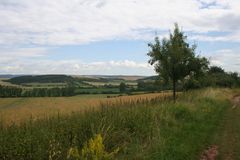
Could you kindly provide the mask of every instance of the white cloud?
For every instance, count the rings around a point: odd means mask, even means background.
[[[240,42],[240,0],[0,0],[0,15],[1,19],[0,24],[0,73],[34,73],[38,74],[45,73],[89,74],[120,74],[153,74],[153,69],[146,64],[128,60],[122,61],[106,61],[100,62],[84,63],[80,60],[58,60],[60,61],[46,60],[49,53],[51,53],[48,46],[68,45],[90,43],[94,41],[124,39],[139,40],[137,39],[152,40],[156,30],[162,38],[167,35],[174,22],[178,22],[188,34],[191,40],[209,41],[214,42],[218,41],[225,42]],[[229,70],[234,70],[239,71],[239,52],[230,50],[232,51],[218,51],[212,55],[212,63],[220,65]],[[226,33],[228,34],[208,34],[212,32]]]
[[[97,62],[85,63],[80,60],[61,60],[57,61],[49,60],[16,60],[9,62],[7,64],[1,63],[0,68],[0,73],[4,74],[8,73],[17,74],[27,74],[25,73],[32,74],[66,74],[81,75],[102,74],[117,75],[115,74],[132,75],[150,75],[154,74],[153,68],[149,65],[146,63],[141,63],[133,61],[128,60],[120,61],[107,61]]]
[[[240,56],[239,52],[229,49],[225,49],[223,50],[219,50],[211,54],[213,55],[210,57],[210,61],[212,65],[215,65],[223,67],[227,71],[232,71],[239,72],[240,70]]]
[[[5,57],[9,58],[13,57],[17,58],[21,57],[30,58],[36,58],[44,56],[47,54],[49,54],[48,49],[43,47],[29,47],[27,48],[8,48],[2,49],[0,50],[0,54],[1,56],[7,58]]]
[[[33,0],[0,0],[0,15],[1,19],[0,24],[0,44],[43,44],[54,45],[79,44],[111,39],[127,38],[134,39],[140,39],[148,37],[144,32],[145,28],[153,32],[156,30],[168,31],[174,22],[178,22],[183,26],[185,31],[191,31],[199,33],[213,31],[230,31],[234,33],[240,27],[240,1],[238,0],[160,0]]]

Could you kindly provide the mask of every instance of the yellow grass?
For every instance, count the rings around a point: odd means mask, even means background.
[[[132,101],[136,101],[142,99],[150,99],[155,98],[161,96],[168,96],[172,93],[154,93],[150,94],[146,94],[130,96],[125,96],[114,98],[106,98],[106,95],[86,95],[71,97],[50,97],[28,98],[0,98],[0,118],[4,125],[8,125],[13,123],[18,124],[29,119],[31,117],[33,120],[54,115],[59,113],[62,114],[68,114],[72,112],[86,111],[92,109],[96,109],[103,103],[116,103],[120,101],[125,102]]]

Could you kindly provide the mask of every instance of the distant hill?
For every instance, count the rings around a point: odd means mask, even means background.
[[[100,79],[105,80],[103,79],[108,80],[127,80],[134,81],[140,79],[145,78],[148,76],[143,76],[127,75],[80,75],[78,76],[74,76],[72,77],[85,78],[95,79],[102,80]]]
[[[92,77],[78,76],[72,76],[76,79],[75,80],[81,81],[94,82],[108,82],[109,80],[110,79],[100,78]]]
[[[143,81],[152,80],[156,80],[154,79],[158,76],[145,77],[147,76],[135,76],[115,75],[76,75],[72,76],[64,75],[22,75],[24,76],[18,75],[2,75],[3,78],[11,78],[7,80],[4,81],[10,82],[10,83],[19,85],[29,83],[71,83],[75,82],[79,83],[87,81],[88,82],[102,82],[121,81],[130,81],[145,80]]]
[[[16,75],[6,74],[2,74],[4,75],[0,75],[0,78],[8,78],[6,79],[11,78],[12,78],[20,76],[24,76],[22,75]]]
[[[154,81],[160,78],[158,77],[160,76],[148,76],[150,77],[141,78],[143,79],[138,79],[138,81]]]
[[[30,75],[26,76],[21,76],[12,78],[8,80],[7,81],[13,84],[17,84],[19,85],[25,83],[70,83],[74,81],[74,78],[70,76],[62,75],[37,75],[35,76]]]

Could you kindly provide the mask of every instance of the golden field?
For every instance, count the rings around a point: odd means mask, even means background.
[[[0,120],[3,125],[9,125],[13,123],[18,124],[22,122],[30,119],[35,120],[41,118],[45,118],[53,115],[62,114],[68,114],[74,112],[83,112],[85,111],[100,108],[101,104],[108,103],[128,102],[130,101],[134,102],[145,99],[152,99],[158,97],[162,97],[171,95],[171,93],[166,92],[164,93],[156,93],[136,95],[128,96],[124,96],[111,98],[107,98],[107,95],[83,95],[71,97],[48,97],[26,98],[0,98]]]

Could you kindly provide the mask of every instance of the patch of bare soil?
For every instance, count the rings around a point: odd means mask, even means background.
[[[218,154],[218,148],[215,144],[214,146],[209,147],[209,149],[205,150],[202,155],[200,159],[201,160],[216,160],[216,158]]]

